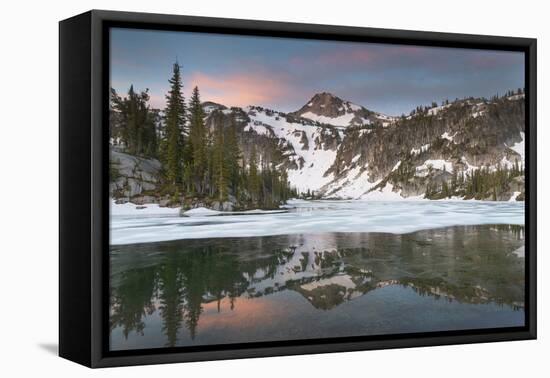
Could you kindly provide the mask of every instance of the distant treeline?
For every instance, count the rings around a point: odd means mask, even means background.
[[[258,154],[254,145],[250,146],[247,158],[243,155],[241,135],[234,118],[229,126],[218,124],[211,129],[206,126],[205,119],[206,115],[201,104],[199,88],[195,87],[187,104],[182,93],[183,85],[179,64],[175,63],[172,76],[169,80],[170,88],[166,96],[166,106],[162,113],[158,110],[150,107],[148,89],[137,94],[132,85],[124,98],[111,89],[110,129],[112,142],[131,155],[158,159],[162,164],[162,170],[159,195],[171,195],[176,202],[189,198],[222,202],[229,201],[237,208],[273,208],[284,202],[291,196],[296,196],[296,191],[290,187],[286,170],[274,163],[268,163]]]
[[[433,179],[434,175],[434,170],[432,166],[428,166],[426,189],[424,194],[424,198],[431,199],[442,199],[456,197],[467,199],[490,200],[500,200],[501,196],[509,195],[513,191],[514,179],[524,177],[524,166],[517,160],[509,166],[499,164],[495,167],[486,166],[469,171],[457,171],[455,170],[451,173],[447,172],[445,166],[443,168],[443,176],[436,180]],[[398,167],[395,172],[392,173],[393,179],[399,182],[405,182],[414,177],[417,168],[405,162]],[[518,200],[524,200],[521,196]]]
[[[409,116],[412,116],[420,114],[428,114],[429,110],[434,108],[447,106],[453,103],[446,99],[441,102],[441,105],[434,101],[429,105],[421,105],[416,107],[410,111]],[[516,90],[509,90],[501,97],[498,93],[489,99],[484,98],[480,99],[485,103],[489,101],[493,102],[497,101],[502,98],[505,98],[517,95],[525,95],[525,88],[519,88]],[[462,100],[469,100],[473,101],[477,99],[471,96],[462,98]],[[455,103],[461,101],[457,97],[454,101]],[[405,114],[401,114],[401,118],[406,118]]]
[[[524,175],[524,170],[522,165],[516,160],[512,167],[498,165],[495,169],[488,167],[482,167],[466,173],[462,172],[459,175],[456,171],[452,174],[450,182],[444,181],[438,185],[428,185],[426,191],[425,198],[434,199],[441,199],[456,196],[466,199],[476,199],[483,200],[490,199],[494,201],[500,200],[501,195],[510,193],[513,179]]]

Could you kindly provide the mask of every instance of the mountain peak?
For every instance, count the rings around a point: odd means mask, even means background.
[[[314,107],[329,108],[335,106],[339,108],[348,101],[345,101],[333,94],[328,92],[321,92],[315,94],[306,105],[310,108]]]
[[[315,100],[327,100],[344,101],[341,99],[337,96],[329,92],[318,92],[320,93],[316,93],[311,99],[312,101]]]
[[[345,115],[345,114],[354,110],[349,106],[353,105],[347,101],[345,101],[331,93],[327,92],[321,92],[315,94],[305,105],[296,112],[297,115],[301,116],[308,113],[326,117],[333,118]]]
[[[308,102],[293,114],[300,117],[305,118],[322,123],[340,127],[347,127],[353,125],[359,126],[362,125],[370,125],[372,117],[374,113],[368,110],[363,107],[342,99],[339,97],[329,92],[318,92]]]

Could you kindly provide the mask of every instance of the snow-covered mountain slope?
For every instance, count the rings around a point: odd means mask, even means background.
[[[283,113],[268,110],[258,107],[248,107],[246,111],[250,120],[244,130],[245,131],[279,139],[279,145],[284,146],[285,150],[283,155],[288,161],[288,177],[293,186],[300,191],[317,190],[333,179],[332,174],[326,174],[336,157],[336,148],[341,142],[343,135],[342,131],[330,126],[319,126],[305,120],[296,120],[289,118]]]
[[[482,171],[493,172],[503,169],[522,171],[502,185],[501,192],[480,194],[481,198],[492,196],[500,200],[521,199],[524,188],[522,169],[525,165],[525,120],[524,97],[520,93],[490,100],[470,98],[416,111],[407,117],[390,117],[376,113],[327,93],[316,94],[299,111],[286,113],[260,107],[234,108],[229,109],[219,104],[205,103],[208,125],[223,122],[228,125],[231,119],[236,120],[240,128],[245,158],[252,143],[259,149],[260,158],[286,168],[290,183],[301,192],[312,191],[323,198],[400,199],[416,199],[425,197],[438,198],[446,193],[446,197],[467,197],[467,178]],[[453,191],[446,192],[452,185]]]

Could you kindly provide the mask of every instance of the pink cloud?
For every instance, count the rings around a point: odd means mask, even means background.
[[[253,72],[247,73],[243,72],[215,75],[207,74],[200,72],[195,72],[191,74],[189,89],[198,86],[201,93],[201,99],[204,101],[213,101],[228,106],[233,106],[262,105],[266,106],[275,103],[289,95],[291,88],[287,82],[287,78],[280,75],[276,76],[271,72]]]

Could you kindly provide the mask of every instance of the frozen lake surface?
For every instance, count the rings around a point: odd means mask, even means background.
[[[116,245],[190,239],[230,237],[247,237],[294,234],[311,234],[333,232],[382,232],[400,234],[423,230],[461,225],[504,224],[524,225],[524,202],[457,201],[419,201],[383,202],[371,201],[319,200],[313,201],[293,200],[284,206],[287,212],[252,212],[236,214],[224,214],[208,212],[196,212],[191,216],[180,217],[175,209],[157,209],[147,208],[140,210],[129,209],[127,205],[111,205],[111,245]]]

